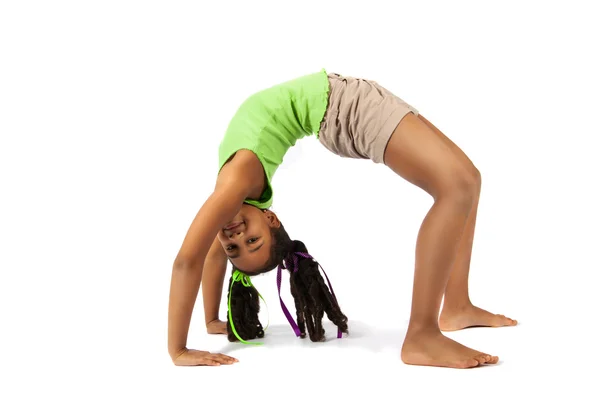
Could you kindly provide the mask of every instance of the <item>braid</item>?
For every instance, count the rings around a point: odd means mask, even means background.
[[[231,288],[232,277],[230,277],[229,286],[231,293],[231,313],[235,328],[238,334],[242,339],[247,340],[264,337],[263,327],[258,318],[259,308],[260,310],[258,291],[253,287],[246,287],[240,282],[235,282]],[[238,341],[232,330],[230,323],[228,319],[227,326],[228,340],[232,342]]]
[[[343,313],[320,273],[317,264],[313,259],[301,258],[298,262],[298,270],[294,273],[290,273],[290,289],[295,303],[298,327],[302,338],[306,337],[307,330],[311,341],[316,342],[325,341],[325,332],[322,325],[322,320],[324,315],[337,326],[341,332],[348,333],[347,317]],[[232,289],[231,306],[232,317],[236,330],[242,339],[247,340],[264,337],[263,327],[258,319],[259,305],[258,291],[253,287],[246,287],[239,282],[235,282]],[[296,240],[292,241],[282,225],[278,228],[272,228],[271,233],[273,240],[270,259],[261,270],[252,272],[244,271],[234,265],[234,269],[251,276],[271,271],[281,264],[289,265],[294,252],[309,253],[303,242]],[[227,328],[229,341],[237,341],[228,321]],[[229,284],[231,286],[231,278]]]
[[[318,265],[314,260],[302,258],[298,264],[298,271],[290,275],[290,289],[295,302],[298,323],[301,333],[301,337],[305,337],[305,330],[308,329],[310,339],[314,342],[325,341],[325,332],[322,326],[322,319],[324,314],[344,333],[348,333],[347,318],[342,312],[338,304],[325,283],[318,269]],[[289,260],[291,252],[298,252],[309,253],[303,242],[295,240],[293,242],[293,248],[286,258],[286,265],[289,265]]]

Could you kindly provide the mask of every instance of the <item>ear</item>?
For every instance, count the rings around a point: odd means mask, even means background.
[[[270,226],[271,227],[280,227],[281,223],[277,216],[276,216],[274,212],[271,211],[264,208],[263,213],[267,219]]]

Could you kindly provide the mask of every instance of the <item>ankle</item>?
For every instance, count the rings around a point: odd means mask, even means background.
[[[406,338],[416,338],[436,336],[442,333],[437,322],[436,323],[422,322],[412,322],[412,320],[409,324],[406,335]]]
[[[445,300],[442,309],[442,314],[453,313],[459,313],[474,307],[469,298],[463,298],[461,299],[455,299]]]

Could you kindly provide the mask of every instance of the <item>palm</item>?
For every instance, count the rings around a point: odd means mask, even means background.
[[[174,361],[175,365],[180,366],[218,366],[222,364],[228,365],[237,362],[237,359],[223,354],[218,353],[214,354],[207,351],[202,351],[190,349],[186,349],[183,353],[178,356]]]
[[[214,320],[207,325],[207,332],[210,334],[227,334],[227,323],[223,321],[219,320]]]

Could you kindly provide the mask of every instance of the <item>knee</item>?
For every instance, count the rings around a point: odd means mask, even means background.
[[[482,178],[479,169],[471,163],[469,165],[464,167],[462,170],[455,173],[455,184],[454,188],[462,195],[474,200],[478,198],[481,190]]]
[[[478,169],[474,167],[470,168],[462,168],[449,173],[443,187],[440,191],[436,199],[443,198],[447,200],[451,200],[462,208],[470,209],[478,198],[481,188],[481,175]]]
[[[468,170],[469,176],[468,175],[469,180],[468,180],[470,188],[474,192],[475,196],[475,199],[479,198],[479,193],[481,193],[481,172],[473,165],[471,165]]]
[[[481,190],[482,179],[481,174],[478,168],[473,165],[469,168],[469,172],[471,180],[473,187],[476,191],[476,192],[478,196]]]

